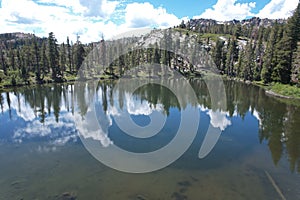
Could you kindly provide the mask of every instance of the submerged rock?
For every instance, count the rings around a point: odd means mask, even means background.
[[[191,184],[189,181],[183,181],[176,183],[180,186],[188,187],[192,185]]]
[[[148,199],[144,196],[140,194],[138,196],[137,194],[136,200],[146,200]]]
[[[65,192],[60,195],[59,196],[57,199],[58,200],[76,200],[77,199],[77,195],[75,193],[69,192]]]
[[[172,199],[177,200],[187,200],[188,199],[186,195],[181,194],[177,192],[174,192],[171,197]]]

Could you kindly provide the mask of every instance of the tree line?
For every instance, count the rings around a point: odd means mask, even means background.
[[[85,45],[80,42],[78,38],[74,45],[67,36],[66,43],[58,44],[57,40],[53,32],[50,32],[48,38],[41,38],[37,37],[33,34],[22,34],[28,36],[21,39],[17,39],[11,34],[3,34],[0,40],[0,65],[2,69],[0,72],[0,83],[6,81],[8,85],[28,84],[32,83],[59,82],[66,81],[66,76],[76,75],[77,70],[81,65],[91,45]]]
[[[300,8],[299,3],[292,16],[287,20],[276,20],[274,24],[266,26],[262,25],[242,25],[237,21],[227,24],[211,23],[209,19],[204,25],[193,21],[183,22],[176,27],[162,30],[159,39],[144,48],[138,48],[140,44],[153,36],[157,30],[153,30],[148,36],[124,38],[105,42],[103,38],[99,43],[82,44],[78,37],[74,45],[67,36],[66,43],[58,44],[53,32],[49,33],[48,38],[38,38],[33,33],[30,37],[20,40],[15,40],[11,34],[2,34],[0,38],[0,65],[2,69],[0,73],[0,83],[11,85],[51,82],[61,82],[69,80],[75,80],[78,73],[80,77],[92,77],[97,74],[111,78],[117,78],[123,75],[124,71],[142,63],[159,63],[170,67],[186,75],[200,73],[197,64],[204,68],[211,65],[201,53],[199,46],[203,46],[213,59],[214,63],[221,74],[231,77],[237,77],[244,80],[255,81],[262,81],[266,83],[277,82],[285,84],[299,83],[300,73]],[[179,57],[177,50],[188,57],[187,58]],[[83,64],[85,71],[79,71]],[[179,36],[173,33],[179,31]]]
[[[261,26],[255,29],[251,28],[242,30],[242,26],[238,25],[233,27],[233,34],[226,40],[218,39],[211,53],[216,64],[221,73],[233,77],[237,77],[251,81],[263,81],[264,83],[277,82],[285,84],[294,83],[299,83],[300,75],[300,8],[299,3],[297,8],[294,12],[293,16],[288,19],[286,23],[279,23],[276,21],[273,26],[267,27]],[[246,43],[245,45],[241,45],[242,41]],[[213,26],[212,29],[217,30]]]

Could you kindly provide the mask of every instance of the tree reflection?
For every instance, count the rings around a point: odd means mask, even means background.
[[[250,112],[254,115],[254,111],[258,113],[259,123],[259,128],[258,137],[260,142],[266,141],[271,152],[274,163],[276,166],[285,153],[288,157],[291,171],[300,171],[300,129],[299,125],[300,117],[300,106],[280,101],[272,97],[266,96],[264,90],[254,86],[232,81],[225,81],[227,109],[221,108],[212,108],[211,99],[205,81],[198,79],[192,79],[188,82],[193,88],[198,99],[198,105],[191,105],[204,107],[213,111],[227,112],[230,117],[239,115],[242,119]],[[14,116],[13,108],[20,113],[27,111],[22,109],[22,105],[24,108],[23,98],[27,106],[28,104],[41,123],[44,123],[47,117],[53,114],[57,123],[60,119],[61,112],[70,112],[74,114],[74,108],[76,106],[82,118],[84,118],[87,112],[91,98],[96,92],[101,100],[101,108],[105,114],[109,114],[111,108],[117,106],[122,110],[126,108],[127,94],[130,89],[130,85],[116,87],[116,81],[104,81],[96,85],[93,83],[79,83],[75,90],[74,85],[46,85],[29,88],[21,88],[13,92],[7,92],[0,94],[0,104],[2,112],[8,112],[10,117]],[[150,109],[154,109],[158,106],[162,105],[162,110],[165,115],[169,115],[171,108],[184,109],[190,102],[188,95],[183,95],[181,108],[176,96],[168,89],[161,85],[151,83],[143,86],[134,91],[133,97],[141,102],[147,102]],[[170,79],[169,84],[181,91],[185,91],[186,85],[177,83]],[[219,86],[215,85],[216,93]],[[13,99],[17,99],[15,103]],[[95,91],[93,89],[97,86]]]

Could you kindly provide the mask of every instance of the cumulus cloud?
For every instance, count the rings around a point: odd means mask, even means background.
[[[253,16],[255,15],[251,12],[253,8],[255,8],[256,3],[255,2],[243,3],[237,3],[237,0],[218,0],[216,4],[211,8],[206,9],[202,14],[198,16],[194,16],[194,18],[203,18],[214,19],[219,21],[223,21],[235,19],[240,20],[244,19],[249,16]]]
[[[18,0],[18,2],[11,0],[2,0],[0,11],[0,24],[2,32],[29,32],[31,33],[35,31],[36,35],[43,37],[47,37],[48,32],[54,32],[57,39],[60,42],[66,41],[66,37],[69,36],[71,40],[76,41],[76,34],[80,34],[82,42],[98,41],[101,37],[102,33],[107,36],[116,31],[117,25],[106,19],[114,12],[118,2],[104,0],[84,1],[74,0],[70,1],[50,0],[41,0],[37,1],[29,0]]]
[[[146,27],[152,26],[161,27],[169,27],[174,25],[178,25],[180,23],[180,19],[178,19],[175,15],[167,13],[166,9],[165,9],[161,7],[156,8],[151,4],[147,2],[143,3],[134,3],[128,4],[125,10],[125,15],[126,25],[131,28]]]
[[[91,0],[87,1],[83,0],[71,0],[67,1],[55,0],[17,0],[2,0],[0,11],[0,20],[1,32],[25,32],[34,33],[41,37],[47,37],[49,32],[53,32],[60,43],[65,42],[68,35],[71,40],[76,41],[76,35],[79,34],[82,42],[87,43],[93,41],[99,41],[103,35],[108,39],[127,31],[132,30],[132,28],[153,27],[163,28],[179,24],[180,20],[175,15],[167,13],[166,9],[160,7],[156,8],[151,3],[129,3],[123,4],[121,0]]]
[[[272,0],[255,16],[262,18],[269,18],[274,19],[283,18],[287,18],[291,16],[293,11],[295,10],[299,2],[299,0]]]
[[[98,0],[80,0],[80,4],[88,9],[87,10],[85,13],[86,16],[98,17],[99,16],[104,18],[109,16],[114,12],[116,7],[118,4],[118,2],[116,1]]]

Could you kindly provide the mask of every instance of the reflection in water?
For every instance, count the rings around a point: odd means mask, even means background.
[[[200,111],[209,116],[211,125],[224,131],[228,126],[232,125],[230,118],[237,116],[244,118],[249,111],[259,121],[259,138],[260,142],[267,141],[275,164],[278,163],[283,154],[287,153],[292,172],[299,166],[300,158],[300,136],[299,127],[300,111],[299,106],[297,106],[278,101],[265,95],[264,91],[256,87],[233,82],[225,82],[227,98],[227,110],[211,109],[210,97],[204,81],[198,80],[192,80],[190,83],[194,89],[198,98]],[[0,103],[2,115],[8,115],[11,121],[17,120],[26,122],[25,126],[14,130],[11,140],[22,142],[22,140],[37,137],[51,138],[53,143],[65,143],[69,141],[76,141],[77,135],[74,125],[74,107],[78,106],[80,116],[75,116],[84,118],[88,108],[89,99],[93,90],[91,85],[82,84],[76,92],[73,85],[57,85],[39,86],[32,88],[23,88],[13,92],[5,92],[0,95]],[[100,125],[104,129],[102,134],[85,131],[87,137],[99,140],[106,146],[112,143],[107,136],[108,130],[113,122],[113,118],[120,116],[120,110],[125,110],[131,115],[149,115],[155,112],[159,112],[168,115],[171,108],[182,109],[172,92],[160,85],[155,84],[144,86],[135,91],[133,95],[129,94],[125,88],[114,89],[115,82],[104,82],[98,85],[97,91],[101,107],[98,106],[101,117]],[[189,99],[183,99],[185,106],[189,103]],[[2,123],[1,129],[5,128]]]
[[[83,132],[85,137],[100,141],[103,147],[108,146],[118,141],[116,137],[120,137],[122,141],[130,141],[129,147],[135,144],[129,137],[122,140],[121,134],[112,135],[108,133],[120,131],[116,128],[115,119],[122,116],[123,112],[127,112],[138,125],[145,126],[150,122],[147,116],[156,114],[157,116],[166,117],[171,125],[166,127],[165,131],[168,132],[174,128],[173,120],[179,117],[177,112],[189,105],[188,94],[183,101],[183,107],[181,107],[172,92],[160,85],[150,84],[140,88],[131,95],[126,88],[117,88],[115,82],[102,82],[96,86],[97,90],[96,103],[97,114],[100,119],[101,133],[89,131],[79,126],[75,127],[74,120],[79,120],[86,118],[93,91],[94,83],[86,84],[82,83],[76,92],[73,85],[47,85],[30,88],[21,88],[14,91],[1,93],[0,98],[0,106],[1,110],[0,119],[0,145],[16,144],[25,145],[33,141],[38,143],[37,150],[41,152],[47,152],[56,151],[59,146],[76,143],[80,144],[77,131]],[[199,132],[204,132],[209,125],[204,123],[209,122],[212,127],[222,130],[220,145],[216,147],[216,152],[225,151],[222,146],[231,140],[228,151],[235,148],[239,151],[240,145],[249,145],[248,136],[236,129],[243,126],[250,131],[258,139],[262,147],[266,144],[271,154],[274,165],[280,167],[282,160],[287,160],[289,164],[289,170],[295,174],[300,173],[300,106],[295,103],[285,102],[265,95],[263,90],[254,86],[230,81],[225,82],[227,110],[211,107],[211,102],[205,81],[198,80],[189,80],[196,93],[199,104],[190,106],[199,108],[201,118]],[[158,135],[161,143],[152,147],[147,146],[154,141],[135,147],[137,151],[142,151],[146,147],[155,150],[171,140],[173,135],[164,136]],[[184,165],[197,165],[198,160],[186,161],[186,155],[182,158]],[[179,199],[183,193],[174,193],[172,199]],[[206,160],[208,162],[217,155],[211,153]],[[172,166],[180,168],[181,164],[175,162]],[[179,183],[182,188],[190,183]],[[233,155],[238,154],[233,149]],[[216,158],[212,163],[217,162]],[[254,142],[250,143],[255,146]],[[77,108],[79,112],[75,112]]]

